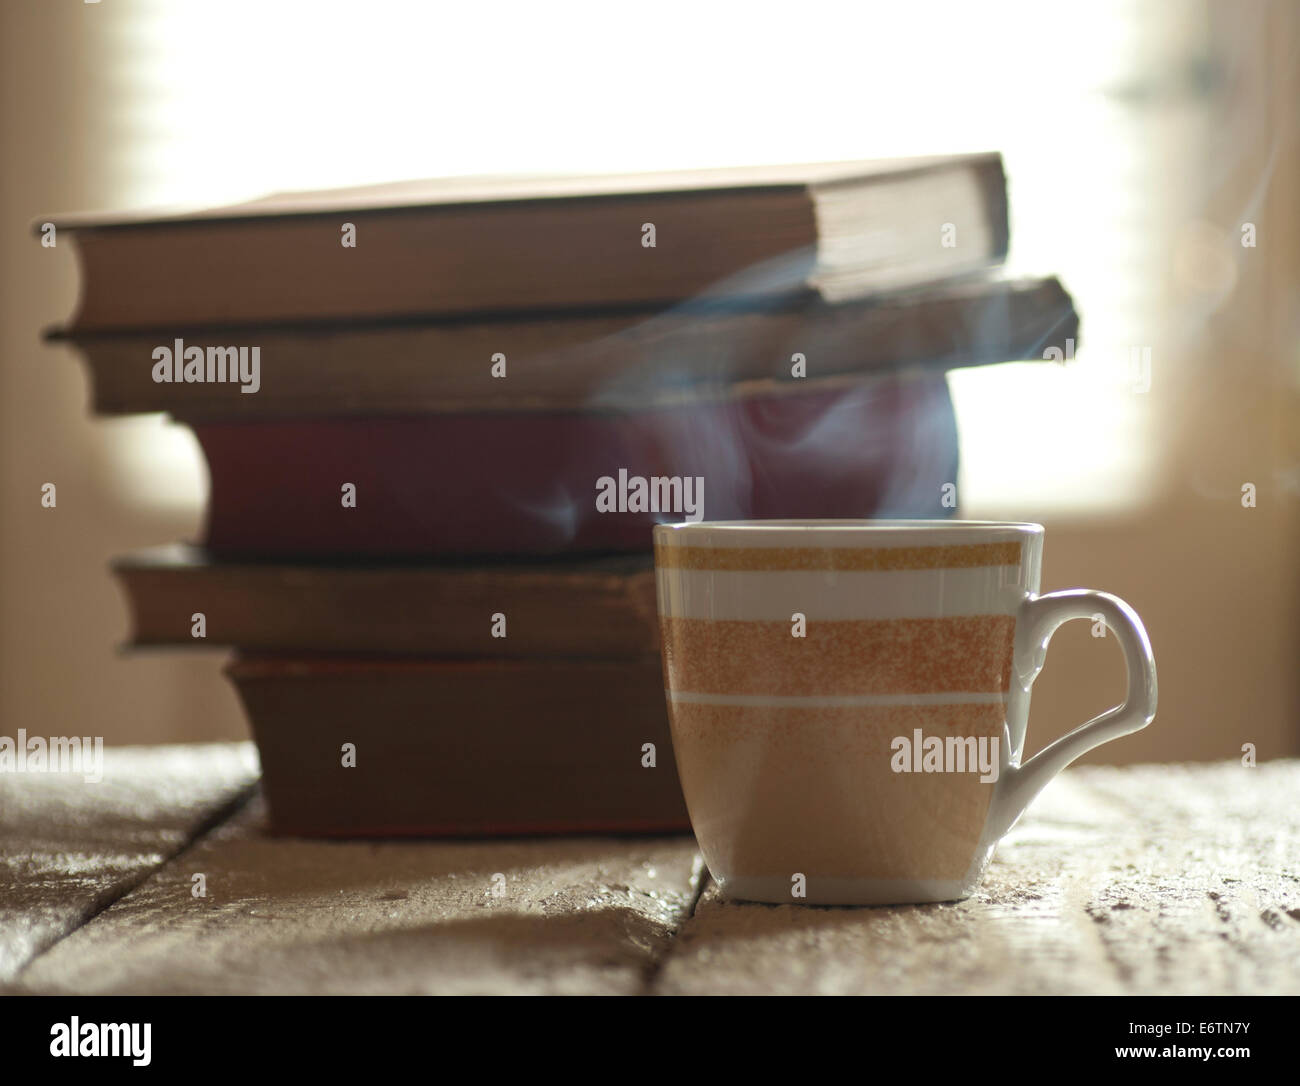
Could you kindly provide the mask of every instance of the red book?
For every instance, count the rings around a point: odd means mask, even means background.
[[[956,481],[957,444],[952,404],[942,374],[743,383],[718,396],[630,413],[526,413],[192,423],[212,472],[207,545],[215,554],[386,555],[531,554],[649,549],[653,523],[693,519],[816,518],[882,515],[943,516],[942,486]]]

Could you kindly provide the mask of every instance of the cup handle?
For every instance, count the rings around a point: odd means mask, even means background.
[[[1157,677],[1150,641],[1138,615],[1126,602],[1109,593],[1074,588],[1029,598],[1020,608],[1016,626],[1012,681],[1018,683],[1025,698],[1042,667],[1051,637],[1060,626],[1073,619],[1094,619],[1098,614],[1117,638],[1124,653],[1127,679],[1126,700],[1053,742],[1022,765],[1008,764],[1002,768],[988,818],[989,840],[996,841],[1015,824],[1029,804],[1054,776],[1082,755],[1104,743],[1145,728],[1154,718],[1157,706]],[[1008,757],[1015,756],[1007,742]]]

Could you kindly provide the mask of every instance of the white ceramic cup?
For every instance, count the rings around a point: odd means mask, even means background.
[[[971,895],[1001,838],[1043,787],[1065,766],[1100,744],[1145,727],[1155,716],[1158,684],[1150,644],[1137,614],[1120,598],[1078,588],[1039,596],[1043,529],[1037,524],[947,521],[753,521],[659,525],[654,532],[661,642],[675,756],[692,825],[711,873],[727,897],[776,903],[879,904],[946,901]],[[1031,688],[1054,630],[1075,618],[1104,622],[1122,647],[1128,676],[1126,700],[1021,763]]]

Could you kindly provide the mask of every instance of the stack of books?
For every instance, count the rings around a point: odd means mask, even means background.
[[[665,520],[950,515],[957,433],[943,372],[958,366],[1036,358],[1078,336],[1073,303],[1055,279],[1011,280],[997,273],[1008,246],[1005,182],[997,154],[932,159],[618,177],[467,180],[288,195],[203,213],[54,220],[76,237],[84,284],[77,316],[49,337],[72,344],[90,366],[96,413],[166,412],[196,433],[211,473],[205,538],[131,555],[115,564],[133,610],[135,646],[228,644],[238,651],[230,667],[260,750],[272,830],[308,835],[468,834],[662,830],[688,827],[671,753],[657,641],[650,527]]]

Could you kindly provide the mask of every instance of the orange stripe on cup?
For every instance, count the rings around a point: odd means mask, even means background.
[[[795,696],[956,693],[1001,693],[1009,690],[1015,620],[1010,614],[938,618],[820,621],[808,618],[805,637],[793,637],[791,622],[729,621],[660,616],[666,677],[673,692],[746,695]]]
[[[733,547],[697,546],[657,543],[655,547],[655,562],[661,568],[721,571],[780,571],[791,570],[846,571],[949,569],[1017,565],[1021,562],[1021,542],[1008,542],[928,546],[872,547]]]

